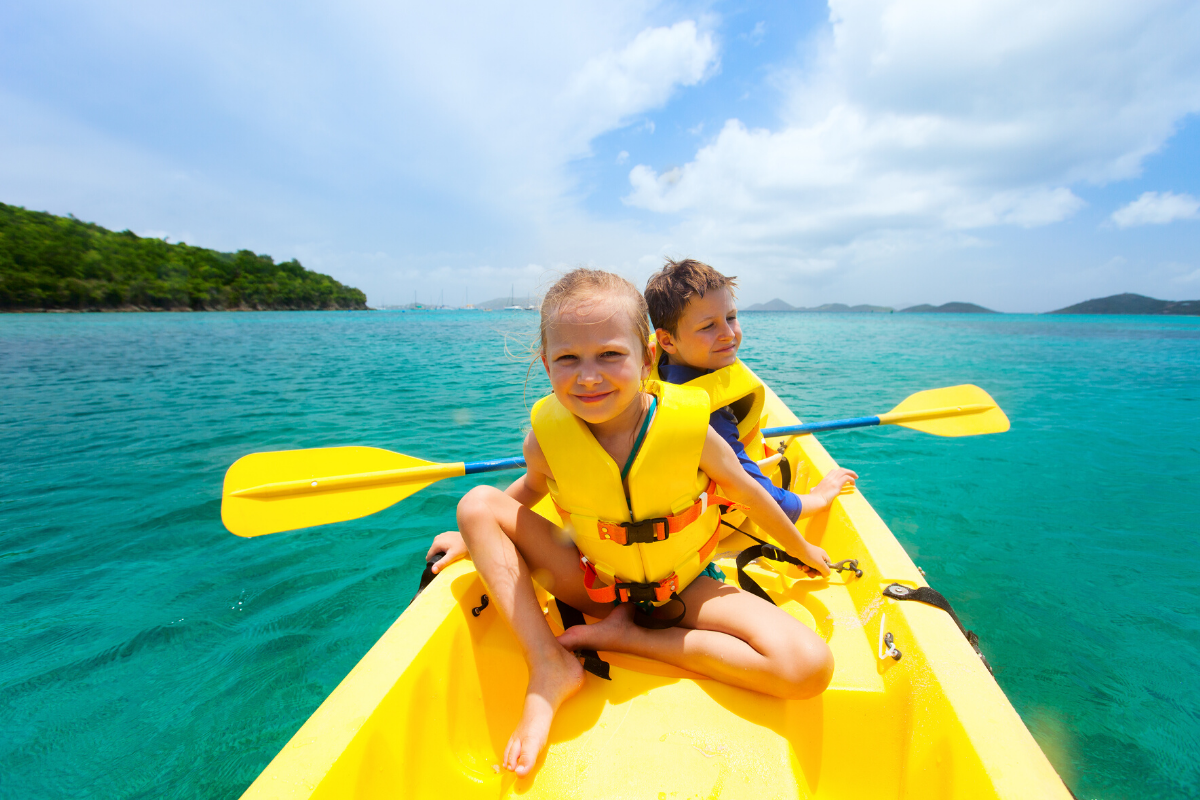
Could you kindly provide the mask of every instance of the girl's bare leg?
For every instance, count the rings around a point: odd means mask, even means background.
[[[564,701],[581,688],[584,673],[576,657],[556,640],[545,619],[533,588],[531,568],[554,585],[555,595],[591,614],[603,615],[608,609],[594,608],[583,591],[576,548],[562,542],[553,525],[496,488],[483,486],[471,490],[458,505],[458,524],[475,566],[487,586],[490,598],[515,633],[530,671],[521,721],[509,740],[503,758],[503,767],[523,776],[531,770],[546,742],[553,716]]]
[[[564,648],[572,650],[583,648],[628,653],[659,660],[729,684],[785,698],[813,697],[824,690],[832,677],[833,661],[829,648],[815,632],[780,609],[740,589],[702,576],[689,585],[681,595],[688,608],[680,627],[663,630],[647,630],[634,624],[632,604],[624,604],[599,623],[571,628],[558,637]]]

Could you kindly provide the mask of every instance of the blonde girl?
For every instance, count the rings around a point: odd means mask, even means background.
[[[671,604],[685,609],[675,628],[649,629],[635,623],[633,603],[602,603],[592,598],[607,589],[619,599],[634,599],[631,594],[600,585],[585,587],[579,551],[567,534],[531,509],[550,491],[558,499],[593,488],[557,484],[550,464],[554,459],[568,482],[577,464],[563,460],[561,443],[538,443],[538,411],[535,407],[535,425],[523,444],[528,471],[505,491],[483,486],[470,490],[457,507],[461,535],[494,604],[513,629],[530,671],[522,716],[503,754],[502,766],[522,776],[530,772],[545,747],[552,719],[563,702],[580,689],[585,675],[574,651],[588,649],[629,653],[659,660],[743,688],[786,698],[814,696],[824,690],[832,676],[833,658],[822,638],[787,613],[753,595],[700,573],[680,573],[687,586],[678,585]],[[627,466],[620,477],[631,516],[635,510],[627,474],[650,430],[682,417],[668,415],[674,392],[698,392],[646,382],[652,366],[647,309],[641,293],[625,279],[602,271],[579,269],[564,276],[546,295],[541,307],[541,359],[554,393],[543,401],[576,418],[587,446],[566,456]],[[752,520],[790,552],[823,575],[829,575],[826,552],[804,540],[776,503],[744,470],[729,445],[707,426],[707,409],[687,435],[695,438],[700,467],[681,456],[678,468],[719,485],[725,497],[745,507]],[[602,621],[554,636],[537,601],[531,576],[535,571],[559,599]],[[843,485],[857,477],[851,472],[837,469],[814,490],[812,507],[826,508]],[[430,550],[457,550],[444,540]]]

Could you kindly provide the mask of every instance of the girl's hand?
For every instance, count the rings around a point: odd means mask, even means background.
[[[827,577],[831,574],[829,556],[823,549],[806,541],[804,551],[795,554],[797,558],[804,562],[810,575],[814,573]]]
[[[826,508],[829,506],[847,484],[853,486],[858,476],[855,472],[842,468],[837,468],[826,475],[809,494],[820,498]]]
[[[426,563],[430,562],[436,554],[443,554],[441,558],[432,565],[432,571],[435,575],[450,564],[464,557],[467,553],[467,548],[460,532],[456,531],[446,531],[436,536],[426,555]]]

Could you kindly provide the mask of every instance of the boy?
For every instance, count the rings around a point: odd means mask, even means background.
[[[785,488],[776,487],[755,461],[763,455],[757,425],[762,409],[765,391],[761,382],[743,366],[736,356],[742,339],[734,293],[737,278],[724,276],[709,265],[693,259],[679,261],[668,260],[661,271],[650,277],[644,292],[659,350],[658,375],[665,382],[677,384],[699,384],[708,390],[713,400],[710,425],[733,449],[746,472],[769,493],[793,523],[800,517],[803,505],[801,497]],[[747,445],[755,450],[753,456],[747,453]]]

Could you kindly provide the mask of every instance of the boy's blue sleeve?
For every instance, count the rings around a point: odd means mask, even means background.
[[[749,457],[738,437],[736,418],[728,408],[721,408],[710,416],[710,426],[726,441],[730,444],[747,474],[760,484],[777,503],[793,523],[798,519],[802,509],[802,505],[799,496],[792,492],[774,485],[768,477],[764,475],[757,463]]]

